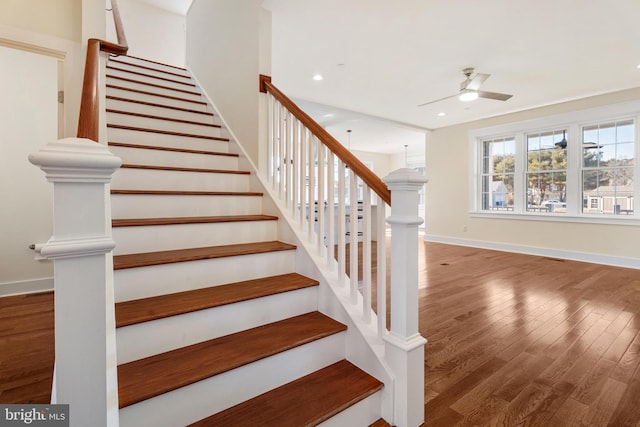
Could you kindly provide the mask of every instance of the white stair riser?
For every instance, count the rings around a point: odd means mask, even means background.
[[[295,271],[295,250],[273,252],[220,258],[124,269],[114,271],[114,293],[116,302],[125,301],[201,288],[283,274],[287,274]]]
[[[211,124],[218,124],[214,116],[195,112],[176,110],[170,107],[166,108],[132,102],[111,99],[107,99],[106,104],[107,108],[144,114],[153,115],[181,120],[186,120]],[[156,102],[160,105],[168,105],[166,102]],[[130,96],[122,96],[126,99],[134,99]]]
[[[106,87],[106,93],[107,95],[119,97],[153,103],[188,109],[198,111],[207,111],[207,105],[201,103],[185,101],[181,99],[176,99],[168,98],[151,94],[144,94],[122,89],[110,87]],[[127,87],[121,84],[120,83],[114,86]],[[177,98],[183,98],[182,96]],[[148,92],[154,92],[152,91],[147,91]]]
[[[117,219],[130,218],[159,217],[200,216],[236,215],[247,215],[260,214],[262,210],[262,196],[202,196],[180,195],[129,195],[115,194],[111,196],[112,216]]]
[[[117,358],[119,364],[125,363],[193,344],[227,335],[317,310],[317,289],[313,287],[251,300],[157,320],[120,328],[116,332],[118,353]]]
[[[257,242],[272,241],[277,240],[277,221],[255,221],[227,222],[196,224],[183,224],[148,226],[124,227],[117,227],[113,229],[112,234],[116,244],[113,255],[149,252],[211,246]]]
[[[195,101],[202,101],[202,96],[198,93],[191,93],[195,90],[187,90],[187,93],[182,90],[177,90],[170,88],[162,87],[146,84],[141,82],[125,80],[124,79],[107,77],[107,84],[138,90],[150,92],[160,95],[165,95]]]
[[[216,137],[220,137],[220,128],[212,126],[201,125],[190,123],[185,123],[153,118],[141,117],[133,115],[119,113],[107,112],[107,123],[129,126],[161,130]]]
[[[382,403],[382,392],[379,391],[351,406],[324,422],[318,425],[318,427],[333,427],[356,426],[368,426],[372,424],[380,418],[381,407]]]
[[[139,131],[109,127],[107,133],[109,141],[134,144],[156,146],[174,148],[179,148],[219,152],[228,152],[228,148],[229,142],[220,140],[171,135],[151,132]]]
[[[194,172],[159,170],[152,170],[128,168],[121,168],[113,175],[112,184],[113,188],[152,190],[217,191],[248,191],[249,187],[249,175],[226,173]]]
[[[129,79],[138,80],[142,82],[150,83],[170,87],[176,89],[188,90],[193,91],[198,91],[198,90],[193,81],[179,77],[166,74],[162,75],[143,69],[132,70],[132,69],[127,70],[124,66],[117,65],[114,63],[109,66],[106,71],[108,76],[120,77]]]
[[[299,378],[338,361],[344,358],[344,332],[290,350],[190,385],[122,409],[120,411],[120,427],[152,426],[157,427],[183,426],[189,424]]]
[[[132,164],[177,167],[206,168],[210,169],[233,170],[238,170],[238,157],[233,156],[215,155],[170,151],[114,146],[109,146],[109,150],[114,154],[122,159],[124,163]]]
[[[145,70],[141,72],[148,72],[154,70],[158,70],[157,72],[167,71],[161,74],[166,75],[167,73],[176,74],[186,77],[190,77],[187,71],[183,69],[172,67],[162,64],[145,61],[130,57],[121,57],[123,56],[117,58],[118,62],[113,61],[112,64],[117,64],[117,66],[123,68],[126,66],[131,67],[135,70]]]

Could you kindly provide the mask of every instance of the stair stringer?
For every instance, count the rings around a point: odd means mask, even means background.
[[[348,277],[341,278],[337,277],[337,267],[332,270],[327,267],[325,261],[319,256],[315,247],[306,237],[306,233],[297,226],[288,209],[278,200],[277,192],[272,190],[269,184],[250,158],[206,91],[200,84],[194,72],[189,70],[198,88],[208,103],[208,110],[214,113],[221,127],[220,136],[229,139],[228,152],[239,155],[238,163],[239,169],[250,171],[249,180],[250,190],[263,192],[262,205],[262,214],[278,216],[277,226],[278,240],[296,244],[295,271],[319,281],[318,298],[318,310],[334,319],[347,325],[345,354],[347,359],[361,369],[385,384],[381,392],[381,406],[379,416],[393,424],[394,418],[394,397],[395,378],[384,358],[385,348],[384,341],[378,338],[377,333],[373,325],[377,325],[377,316],[372,309],[370,325],[361,320],[362,295],[358,294],[358,303],[352,305],[347,285]]]

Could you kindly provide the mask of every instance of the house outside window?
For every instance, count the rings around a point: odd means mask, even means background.
[[[602,222],[638,221],[640,214],[635,208],[635,198],[640,196],[640,189],[634,185],[634,177],[640,173],[640,166],[635,158],[640,146],[638,126],[640,121],[640,100],[579,111],[470,131],[470,142],[472,149],[471,212],[471,216],[496,216],[557,221]]]
[[[513,138],[503,138],[483,141],[482,172],[482,208],[485,210],[513,210],[513,191],[515,168],[515,142]]]

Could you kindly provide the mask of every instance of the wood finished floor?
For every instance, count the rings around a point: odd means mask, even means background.
[[[425,348],[425,426],[583,426],[640,426],[640,270],[635,270],[447,245],[420,242],[420,331],[429,341]],[[33,366],[21,366],[36,348],[40,354],[53,354],[53,340],[40,340],[42,329],[33,324],[33,332],[15,330],[17,324],[29,324],[25,317],[34,311],[28,300],[16,302],[30,308],[26,312],[12,304],[1,304],[0,309],[8,307],[0,317],[2,350],[0,354],[0,403],[46,402],[51,360],[45,357]],[[53,303],[51,298],[41,306],[43,322],[52,328],[52,308],[43,308]],[[18,400],[8,401],[17,383],[21,383]]]

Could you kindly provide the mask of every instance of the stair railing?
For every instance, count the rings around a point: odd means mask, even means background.
[[[376,330],[377,340],[385,343],[385,359],[395,376],[394,393],[393,424],[400,427],[421,425],[424,415],[424,340],[418,330],[418,227],[423,221],[418,216],[418,192],[427,180],[410,169],[399,169],[382,180],[276,87],[268,76],[260,75],[260,91],[267,94],[268,122],[267,176],[273,192],[306,236],[328,270],[335,273],[340,286],[348,288],[349,302],[359,313],[358,322]],[[387,320],[387,222],[391,225],[390,320]],[[375,270],[372,264],[373,246],[376,257]],[[371,306],[375,291],[375,313]]]
[[[53,235],[40,249],[40,255],[54,262],[55,336],[55,363],[52,403],[68,404],[71,412],[70,426],[117,426],[119,422],[115,341],[115,325],[112,251],[115,246],[112,236],[109,185],[112,174],[120,167],[122,160],[110,153],[106,145],[99,144],[99,98],[100,52],[123,55],[128,49],[116,0],[111,0],[118,38],[118,44],[91,38],[88,45],[77,136],[47,143],[45,147],[29,156],[30,162],[42,169],[48,181],[53,183],[54,204]]]
[[[118,6],[117,0],[111,0],[112,11],[116,32],[117,40],[117,44],[108,41],[92,38],[88,40],[87,52],[85,66],[77,134],[77,138],[86,138],[98,142],[99,140],[99,109],[100,103],[99,86],[100,64],[100,52],[104,52],[117,55],[125,55],[128,51],[128,46]]]

